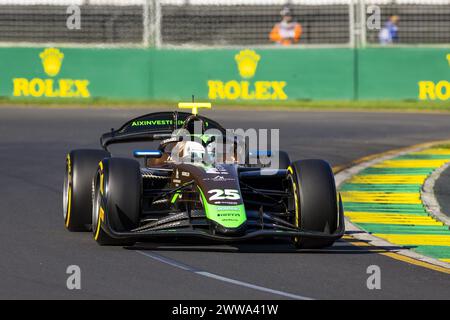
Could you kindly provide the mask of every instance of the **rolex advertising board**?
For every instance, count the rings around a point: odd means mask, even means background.
[[[36,99],[87,100],[91,98],[126,99],[148,99],[148,88],[151,87],[148,67],[150,58],[148,51],[144,50],[122,49],[118,50],[98,49],[64,48],[50,46],[45,48],[0,48],[0,96],[16,99]]]
[[[185,99],[193,94],[199,97],[213,101],[231,101],[276,102],[289,100],[312,99],[318,98],[328,100],[351,99],[353,86],[352,60],[351,50],[343,49],[326,50],[316,49],[301,50],[259,49],[230,50],[192,50],[181,53],[176,50],[154,51],[155,58],[153,66],[154,76],[154,95],[158,100],[171,95],[176,99]],[[161,76],[165,74],[173,76]]]
[[[450,96],[450,51],[444,48],[370,48],[357,50],[347,49],[262,49],[252,48],[217,50],[93,49],[49,47],[38,48],[0,48],[0,96],[15,99],[65,99],[86,100],[98,98],[116,100],[184,100],[194,95],[197,99],[227,102],[258,102],[274,103],[292,100],[351,100],[356,97],[362,100],[373,100],[378,99],[448,101]]]

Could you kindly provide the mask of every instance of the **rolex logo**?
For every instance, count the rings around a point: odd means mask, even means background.
[[[235,59],[237,63],[239,72],[242,78],[252,78],[255,74],[258,64],[260,57],[255,51],[246,49],[248,50],[243,50],[238,53],[235,57]]]
[[[259,80],[253,81],[249,79],[255,76],[261,56],[259,55],[253,50],[245,49],[247,50],[242,50],[234,56],[241,79],[236,80],[232,79],[225,81],[218,79],[212,79],[207,81],[208,89],[208,99],[213,100],[219,99],[224,100],[287,100],[288,96],[285,91],[285,88],[287,84],[285,81],[271,80]]]
[[[39,55],[41,59],[45,73],[49,76],[52,77],[56,76],[60,71],[61,68],[64,55],[59,49],[55,48],[47,48]]]
[[[39,54],[39,55],[45,74],[53,78],[42,78],[34,76],[30,79],[25,77],[17,77],[13,78],[13,97],[31,97],[62,98],[89,98],[91,95],[89,89],[90,82],[86,79],[54,78],[59,74],[61,70],[64,55],[58,48],[47,48]]]

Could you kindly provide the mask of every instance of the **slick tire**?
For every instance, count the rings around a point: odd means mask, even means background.
[[[337,194],[334,177],[331,167],[326,161],[320,160],[300,160],[292,163],[288,169],[289,173],[288,179],[291,181],[294,194],[294,202],[295,214],[293,223],[303,231],[308,231],[323,232],[327,234],[332,234],[337,230],[338,224],[338,203]],[[314,249],[327,247],[332,245],[334,241],[326,239],[315,239],[296,237],[294,239],[295,247],[306,249]]]
[[[123,232],[130,231],[139,226],[142,197],[142,178],[139,163],[133,159],[119,158],[109,158],[104,160],[100,163],[94,180],[92,217],[93,225],[93,232],[94,240],[100,245],[130,246],[134,244],[135,240],[124,238],[118,238],[110,235],[115,232]]]
[[[63,211],[65,227],[70,231],[89,231],[92,223],[92,181],[97,169],[99,163],[102,159],[110,157],[110,153],[103,150],[80,149],[71,151],[66,157],[66,164],[63,191]]]

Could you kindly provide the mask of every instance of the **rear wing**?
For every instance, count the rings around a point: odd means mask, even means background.
[[[100,139],[100,143],[103,149],[107,150],[107,147],[112,144],[148,141],[162,140],[170,138],[174,130],[182,127],[186,119],[193,114],[187,113],[174,111],[176,112],[160,112],[147,114],[133,119],[127,122],[118,129],[103,134]],[[207,129],[218,129],[225,134],[225,130],[221,125],[214,121],[202,116],[197,116],[205,122]]]

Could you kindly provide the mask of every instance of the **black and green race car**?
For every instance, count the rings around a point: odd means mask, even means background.
[[[291,162],[286,152],[273,152],[279,159],[277,168],[268,168],[258,159],[269,152],[240,149],[238,139],[227,136],[227,131],[217,122],[197,114],[196,109],[203,105],[193,104],[193,114],[178,111],[150,113],[126,122],[120,129],[111,131],[101,136],[101,150],[86,149],[74,150],[67,155],[63,195],[64,218],[66,228],[71,231],[92,231],[95,241],[101,245],[129,245],[158,238],[178,240],[185,238],[202,238],[213,241],[226,242],[238,242],[252,239],[275,238],[290,238],[298,248],[320,248],[329,246],[344,235],[344,223],[342,202],[337,192],[332,169],[325,160],[303,160]],[[113,156],[109,151],[110,145],[117,144],[157,141],[158,147],[151,150],[136,150],[132,153],[136,159]],[[245,151],[245,161],[238,161],[238,154],[226,155],[215,150],[212,157],[208,151],[214,145],[216,149],[230,144],[235,153]],[[218,136],[205,134],[210,128],[222,134],[227,143],[218,144]],[[180,139],[179,131],[186,132],[190,140]],[[202,128],[201,134],[192,131],[195,126]]]

